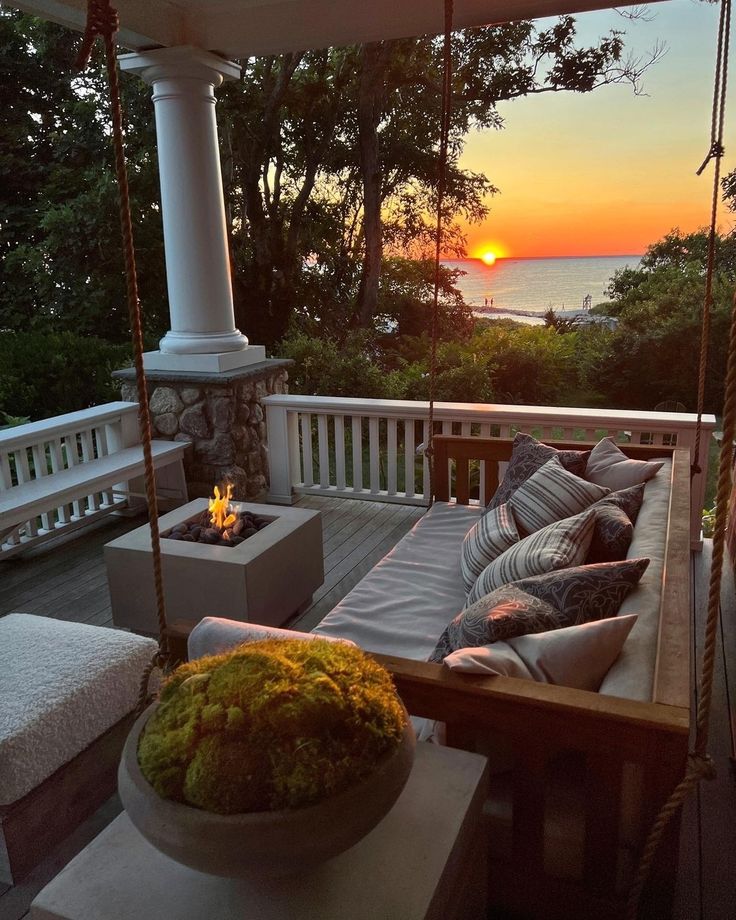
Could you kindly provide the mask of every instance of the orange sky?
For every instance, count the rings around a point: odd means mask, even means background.
[[[696,178],[695,171],[708,148],[717,6],[689,0],[672,0],[649,7],[656,15],[651,22],[628,22],[611,11],[578,16],[582,38],[591,41],[611,28],[627,31],[626,47],[641,55],[659,38],[668,44],[668,53],[644,77],[645,96],[635,97],[628,86],[603,87],[590,94],[546,94],[502,104],[499,110],[507,121],[504,131],[473,133],[468,139],[461,163],[465,168],[486,173],[501,193],[490,200],[491,212],[482,225],[467,227],[468,256],[480,256],[487,248],[511,257],[637,254],[676,226],[688,232],[709,222],[712,171]],[[731,91],[726,129],[736,135],[736,92]],[[736,165],[736,146],[730,150],[727,132],[724,173]],[[733,216],[723,211],[720,229],[732,229]]]

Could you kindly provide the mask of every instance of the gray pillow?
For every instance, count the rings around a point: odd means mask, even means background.
[[[586,564],[624,560],[629,549],[633,536],[633,525],[627,514],[615,504],[601,502],[595,506],[596,519],[591,541],[586,559]]]
[[[636,524],[637,518],[644,499],[645,483],[641,483],[618,491],[611,492],[603,498],[596,502],[596,507],[608,504],[614,505],[620,508],[628,517],[632,524]]]
[[[462,648],[482,646],[493,642],[531,633],[536,633],[565,626],[564,619],[554,607],[545,601],[527,594],[515,586],[506,585],[480,598],[476,603],[459,613],[444,630],[429,660],[440,663],[452,652]]]
[[[636,558],[615,562],[609,562],[578,566],[523,579],[513,583],[515,587],[548,603],[562,614],[566,626],[615,616],[624,600],[639,581],[649,565],[649,558]]]
[[[515,436],[511,456],[503,479],[496,492],[488,504],[487,508],[495,508],[508,501],[521,484],[554,456],[559,456],[564,468],[578,476],[583,476],[590,451],[564,450],[560,451],[553,447],[542,443],[529,434],[520,432]]]

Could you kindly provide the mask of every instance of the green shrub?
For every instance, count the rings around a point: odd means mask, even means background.
[[[9,417],[26,417],[36,420],[86,408],[117,399],[119,394],[111,375],[113,370],[132,363],[130,346],[113,344],[97,338],[79,336],[69,332],[16,332],[2,331],[0,335],[0,413]]]

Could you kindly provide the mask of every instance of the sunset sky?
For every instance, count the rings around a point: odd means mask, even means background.
[[[712,168],[699,178],[694,175],[708,149],[718,7],[695,0],[671,0],[650,6],[651,22],[629,22],[611,10],[578,16],[580,39],[592,42],[612,27],[626,32],[626,48],[643,55],[659,39],[668,45],[668,53],[644,75],[645,96],[635,97],[629,86],[605,86],[589,94],[545,94],[501,104],[500,111],[506,121],[505,130],[477,132],[469,137],[461,163],[465,168],[486,173],[501,193],[490,200],[491,210],[485,223],[467,228],[468,255],[478,257],[489,249],[504,257],[638,254],[674,227],[692,231],[709,222]],[[736,89],[727,110],[724,173],[736,166]],[[732,229],[736,215],[722,211],[721,230]]]

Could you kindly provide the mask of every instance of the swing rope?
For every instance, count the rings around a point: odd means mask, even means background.
[[[697,417],[694,450],[691,466],[691,478],[702,471],[700,456],[702,426],[709,347],[711,335],[712,287],[715,268],[715,256],[717,229],[717,213],[720,196],[720,180],[722,159],[724,154],[725,106],[728,78],[728,64],[731,18],[731,0],[722,0],[719,19],[711,124],[710,148],[703,162],[696,172],[698,176],[702,174],[711,160],[715,160],[711,206],[711,216],[708,240],[705,290],[702,311],[702,316],[697,403]]]
[[[429,506],[433,504],[435,492],[435,474],[433,442],[434,438],[434,412],[438,330],[439,296],[441,265],[440,261],[443,230],[443,210],[446,187],[451,119],[452,84],[452,33],[454,13],[454,0],[444,0],[443,76],[442,83],[442,100],[437,195],[437,203],[435,237],[434,284],[431,323],[431,343],[429,377],[429,393],[428,436],[425,450],[429,471]]]
[[[145,669],[139,691],[137,711],[142,711],[147,701],[150,676],[157,667],[166,672],[170,659],[164,598],[155,474],[151,447],[152,433],[147,388],[143,364],[143,338],[140,303],[138,291],[131,209],[125,155],[121,100],[114,38],[119,28],[118,12],[110,6],[109,0],[88,0],[86,26],[76,63],[77,69],[81,71],[87,67],[95,41],[99,36],[103,40],[110,93],[113,144],[125,265],[127,300],[133,345],[138,404],[139,427],[144,459],[145,489],[150,531],[159,634],[157,651]]]

